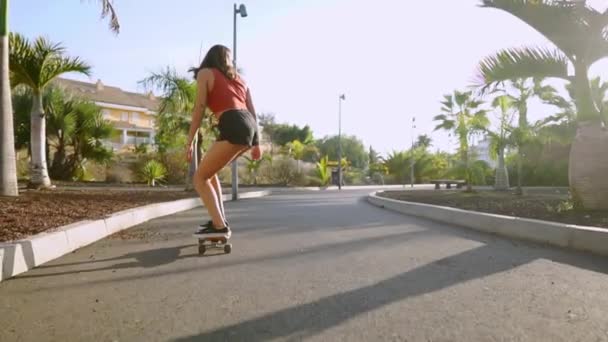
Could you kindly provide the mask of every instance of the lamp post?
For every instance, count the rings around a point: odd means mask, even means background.
[[[241,3],[237,8],[237,4],[235,2],[234,6],[233,17],[233,65],[236,71],[237,69],[237,15],[239,15],[243,18],[247,17],[247,11],[245,5]],[[236,158],[232,163],[231,167],[232,175],[232,200],[234,201],[238,200],[238,161]]]
[[[342,101],[345,100],[345,94],[343,94],[339,96],[339,124],[338,145],[338,186],[339,190],[341,190],[342,184],[342,156],[341,135],[341,121]]]

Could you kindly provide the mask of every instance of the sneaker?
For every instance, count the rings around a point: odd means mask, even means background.
[[[208,220],[210,221],[207,221],[207,223],[199,225],[199,229],[200,228],[212,227],[213,223],[212,224],[212,220]],[[227,227],[229,227],[229,225],[227,221],[224,221],[224,225]]]
[[[226,227],[219,229],[214,228],[211,221],[206,224],[199,226],[199,228],[194,234],[195,237],[219,237],[230,238],[231,234],[230,228],[226,226]]]

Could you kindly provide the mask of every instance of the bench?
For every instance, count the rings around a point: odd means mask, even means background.
[[[457,189],[461,189],[465,184],[466,186],[466,181],[464,180],[431,180],[431,184],[434,184],[436,190],[440,189],[440,184],[444,184],[446,185],[446,189],[451,189],[453,184],[457,185]]]

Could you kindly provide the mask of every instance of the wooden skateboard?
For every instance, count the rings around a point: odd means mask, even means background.
[[[228,238],[224,237],[205,237],[203,238],[199,238],[199,254],[202,255],[209,249],[223,249],[226,254],[230,254],[232,250],[232,244],[228,243]]]

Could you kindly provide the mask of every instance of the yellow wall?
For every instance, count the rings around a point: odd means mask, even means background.
[[[122,110],[107,108],[102,108],[102,112],[110,114],[106,118],[111,121],[123,121],[123,113],[127,113],[128,117],[127,122],[134,124],[139,127],[144,128],[154,128],[155,119],[155,115],[150,115],[140,111],[130,111]]]

